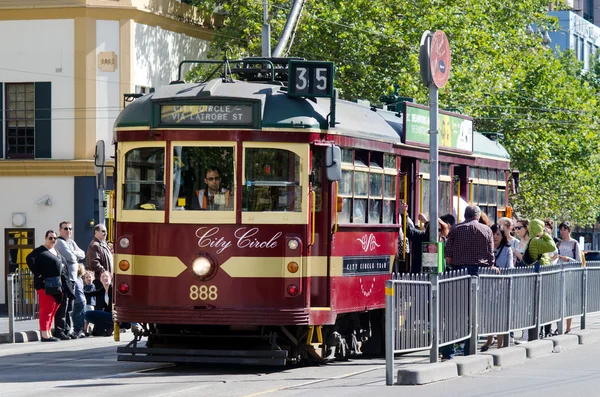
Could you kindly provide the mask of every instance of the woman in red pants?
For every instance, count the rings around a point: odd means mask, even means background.
[[[27,257],[27,263],[34,276],[34,287],[37,291],[39,306],[39,323],[42,342],[52,342],[60,340],[51,335],[52,322],[55,314],[63,298],[63,293],[59,292],[52,294],[46,293],[44,279],[58,277],[60,278],[63,268],[66,269],[63,258],[54,248],[58,237],[56,233],[52,230],[48,230],[45,235],[45,243],[31,252]]]

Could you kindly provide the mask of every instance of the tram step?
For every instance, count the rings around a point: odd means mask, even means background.
[[[128,347],[120,347],[116,350],[118,354],[117,361],[149,362],[197,363],[224,364],[260,365],[271,366],[284,366],[287,360],[288,352],[283,350],[271,350],[267,351],[259,350],[213,350],[154,348]]]

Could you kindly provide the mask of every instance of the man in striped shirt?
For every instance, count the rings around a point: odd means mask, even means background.
[[[464,215],[465,221],[452,228],[448,236],[445,248],[445,253],[446,263],[451,266],[453,270],[466,269],[470,275],[477,275],[479,267],[494,267],[494,251],[493,234],[489,226],[479,223],[481,212],[479,207],[475,205],[471,205],[466,207]]]

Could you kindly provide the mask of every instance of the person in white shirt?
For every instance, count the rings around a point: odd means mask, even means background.
[[[81,250],[72,238],[73,234],[73,229],[72,224],[68,221],[62,221],[59,225],[59,232],[60,236],[56,242],[55,248],[66,260],[69,280],[74,286],[77,279],[77,275],[79,262],[85,259],[85,252]],[[77,337],[73,332],[73,325],[71,319],[75,298],[66,293],[64,299],[55,315],[55,336],[61,339],[67,339],[67,337],[74,339]]]
[[[557,244],[559,263],[582,262],[582,255],[581,250],[577,241],[571,237],[572,225],[570,221],[564,221],[559,225],[559,229],[561,240]],[[565,333],[570,333],[572,320],[570,317],[566,322],[566,329]]]

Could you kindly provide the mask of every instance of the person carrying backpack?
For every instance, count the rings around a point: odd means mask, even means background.
[[[527,266],[536,265],[538,261],[540,266],[550,265],[551,261],[548,254],[553,252],[556,250],[556,246],[552,237],[548,233],[544,231],[544,222],[539,219],[534,219],[529,224],[529,230],[530,240],[523,256],[523,261]]]

